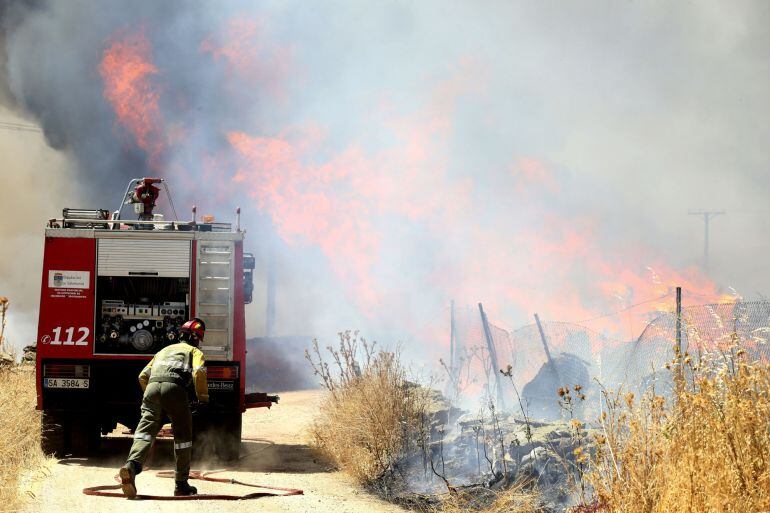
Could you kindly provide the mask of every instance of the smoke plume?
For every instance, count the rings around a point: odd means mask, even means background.
[[[434,360],[447,340],[449,299],[468,304],[483,300],[492,317],[513,326],[527,321],[534,310],[551,319],[576,321],[664,295],[680,284],[691,302],[715,301],[736,290],[747,297],[768,289],[763,253],[767,251],[768,131],[768,4],[758,1],[689,4],[592,2],[573,6],[558,2],[490,2],[450,5],[444,2],[316,3],[311,10],[301,3],[88,2],[3,2],[2,86],[7,103],[41,126],[49,146],[67,155],[80,197],[94,207],[113,208],[129,178],[157,174],[169,179],[183,211],[195,202],[201,211],[228,220],[237,204],[243,206],[251,244],[264,268],[269,254],[278,261],[278,334],[327,335],[354,325],[379,338],[401,341],[414,353]],[[727,209],[728,215],[713,222],[710,270],[701,268],[702,221],[686,214],[689,208]],[[248,318],[250,334],[262,334],[265,290],[259,285]],[[643,326],[598,323],[592,327],[628,339]],[[75,199],[60,192],[45,206],[52,215]]]

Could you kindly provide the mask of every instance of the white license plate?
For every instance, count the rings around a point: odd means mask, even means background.
[[[43,384],[45,388],[75,389],[85,389],[89,388],[89,379],[58,378],[44,378]]]

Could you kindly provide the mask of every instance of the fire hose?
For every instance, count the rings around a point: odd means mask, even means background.
[[[221,483],[226,483],[261,489],[266,491],[255,492],[242,495],[218,494],[204,494],[185,496],[151,495],[138,494],[134,499],[138,500],[160,500],[164,501],[177,500],[245,500],[281,496],[303,495],[304,491],[300,489],[276,487],[243,482],[232,478],[212,477],[212,474],[227,472],[227,469],[208,471],[190,471],[189,479]],[[83,495],[120,498],[125,498],[124,493],[111,491],[121,489],[121,484],[87,487],[82,490]],[[174,471],[158,471],[155,476],[163,478],[174,478]],[[265,450],[269,446],[245,455],[239,459],[247,458]],[[241,440],[254,441],[266,441],[258,438],[245,438]],[[160,432],[160,436],[168,436],[168,433]],[[114,479],[119,483],[117,474]]]
[[[263,489],[268,491],[257,492],[241,495],[219,494],[204,494],[184,496],[150,495],[138,494],[134,499],[139,500],[244,500],[275,496],[283,496],[302,495],[304,490],[298,489],[275,487],[243,482],[236,479],[210,476],[215,473],[225,472],[227,470],[217,470],[208,472],[194,471],[190,472],[189,478],[213,482],[236,484],[244,486]],[[125,498],[123,493],[107,491],[121,489],[121,484],[89,487],[82,489],[85,495],[106,497]],[[156,477],[174,478],[174,471],[161,471],[156,473]]]

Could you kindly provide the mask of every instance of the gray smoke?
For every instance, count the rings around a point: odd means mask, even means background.
[[[95,4],[83,1],[65,3],[40,1],[31,6],[26,2],[12,2],[5,7],[6,87],[11,91],[15,103],[40,124],[51,148],[72,150],[82,177],[93,190],[115,193],[121,188],[114,184],[125,184],[131,177],[152,175],[146,155],[116,123],[113,110],[103,96],[103,84],[98,71],[99,63],[111,37],[122,28],[146,27],[156,47],[157,66],[164,70],[164,79],[170,79],[170,89],[184,93],[189,107],[179,111],[179,122],[187,122],[189,116],[201,115],[214,123],[210,111],[201,109],[217,106],[209,99],[217,97],[218,90],[210,88],[207,74],[190,54],[188,44],[202,39],[210,19],[204,9],[192,7],[186,2],[145,2],[141,5],[110,2]],[[170,108],[163,110],[172,113],[178,112]]]
[[[249,310],[250,334],[262,334],[264,271],[269,239],[275,241],[279,283],[277,325],[279,334],[323,335],[357,325],[378,338],[410,342],[447,325],[445,306],[451,297],[466,303],[485,301],[494,316],[512,325],[527,321],[533,309],[560,311],[555,304],[526,305],[510,298],[505,290],[563,301],[563,280],[573,281],[588,309],[606,309],[606,302],[592,301],[595,279],[577,266],[574,257],[558,255],[559,235],[543,269],[529,234],[550,233],[549,217],[564,221],[565,230],[579,229],[596,235],[586,258],[596,253],[614,261],[655,259],[677,268],[700,264],[703,224],[686,213],[689,208],[727,209],[728,214],[713,223],[711,276],[725,292],[731,286],[747,297],[770,289],[766,263],[770,177],[767,154],[770,71],[769,3],[760,1],[678,3],[593,1],[588,3],[495,1],[466,3],[426,2],[295,2],[88,2],[84,0],[23,2],[0,1],[2,24],[0,95],[5,104],[41,126],[48,145],[69,158],[76,189],[90,206],[113,208],[128,178],[159,173],[175,178],[179,211],[196,201],[203,210],[231,219],[234,206],[242,203],[252,245],[261,262],[256,302]],[[364,167],[384,162],[378,173],[395,192],[377,204],[365,197],[361,216],[379,239],[368,269],[381,300],[369,312],[358,300],[357,277],[342,279],[335,262],[345,261],[347,248],[327,249],[300,236],[288,241],[275,234],[269,211],[232,180],[240,166],[225,134],[234,131],[276,139],[309,124],[324,135],[301,156],[304,168],[332,163],[351,148],[368,157]],[[103,52],[118,33],[142,30],[151,43],[165,131],[184,129],[185,141],[168,147],[155,168],[125,127],[118,125],[98,71]],[[260,63],[250,81],[235,81],[225,61],[201,50],[206,41],[219,42],[232,20],[257,20],[256,43],[245,48]],[[530,195],[517,193],[511,169],[526,156],[546,163],[558,185],[558,193],[534,189]],[[424,142],[430,154],[411,175],[406,170],[412,124],[449,123]],[[0,294],[21,295],[20,286],[6,281],[10,273],[37,276],[38,268],[20,263],[2,267]],[[38,205],[50,217],[73,201],[70,190]],[[416,220],[395,205],[401,192],[405,203],[429,210]],[[339,199],[357,201],[344,180],[334,192]],[[3,227],[6,231],[7,190],[2,190]],[[34,172],[57,177],[49,166]],[[30,151],[26,143],[19,143],[14,153]],[[495,253],[506,263],[493,269]],[[0,133],[7,144],[16,135]]]

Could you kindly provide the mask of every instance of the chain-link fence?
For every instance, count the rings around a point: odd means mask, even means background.
[[[484,391],[506,406],[518,406],[517,392],[535,416],[546,418],[559,416],[556,392],[559,387],[581,385],[588,402],[598,397],[597,380],[607,387],[641,391],[656,383],[662,390],[670,385],[670,374],[664,367],[675,359],[674,347],[677,339],[677,318],[672,304],[671,311],[652,311],[645,314],[651,320],[634,341],[621,341],[577,323],[545,321],[539,326],[535,323],[513,330],[506,330],[488,321],[490,341],[486,336],[479,309],[467,308],[454,310],[454,348],[451,366],[456,395],[475,395]],[[770,300],[689,306],[682,310],[680,331],[683,349],[696,366],[704,355],[728,356],[739,347],[753,360],[770,361]],[[495,353],[498,369],[493,369],[491,349]],[[509,376],[498,372],[509,367]]]
[[[742,301],[731,303],[710,304],[687,307],[682,310],[680,332],[683,357],[689,356],[694,365],[700,364],[704,356],[730,358],[739,348],[745,352],[747,358],[753,361],[770,361],[770,301]],[[677,317],[673,311],[661,314],[649,324],[631,346],[628,354],[617,370],[617,380],[643,389],[654,376],[660,374],[660,369],[675,358],[674,348],[677,340]]]

